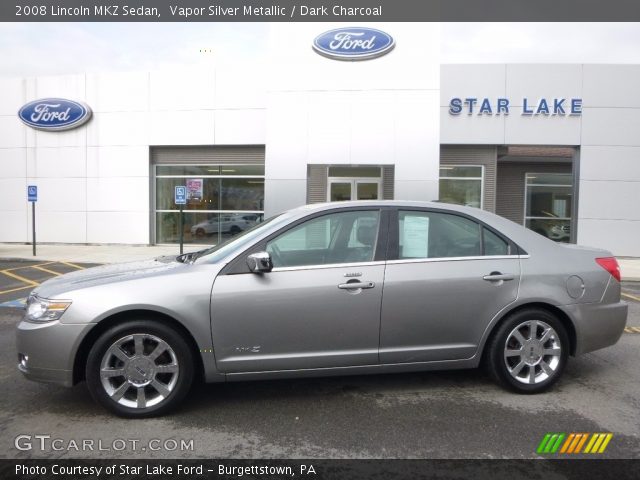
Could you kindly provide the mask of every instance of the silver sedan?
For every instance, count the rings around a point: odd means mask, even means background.
[[[438,203],[398,202],[348,202],[306,206],[280,214],[217,246],[199,252],[132,263],[98,267],[48,280],[31,293],[24,318],[17,327],[18,368],[30,379],[69,385],[85,380],[95,401],[120,416],[139,417],[163,414],[183,400],[194,381],[218,382],[256,379],[486,367],[495,381],[520,394],[547,391],[559,378],[570,355],[578,355],[615,344],[626,324],[627,305],[620,300],[620,273],[617,262],[608,251],[556,243],[503,218],[481,210]]]

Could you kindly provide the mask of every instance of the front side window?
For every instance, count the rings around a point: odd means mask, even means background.
[[[373,261],[378,233],[380,211],[348,211],[326,215],[311,219],[285,232],[267,243],[266,249],[271,255],[274,267],[290,267],[337,264],[345,263],[368,262]]]
[[[473,221],[457,215],[434,212],[399,211],[399,259],[477,256],[481,255],[481,245],[480,238],[481,232],[480,225]]]

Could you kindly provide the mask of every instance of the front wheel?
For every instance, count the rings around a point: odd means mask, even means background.
[[[100,336],[89,352],[86,368],[86,379],[91,395],[98,403],[119,416],[134,418],[146,417],[164,414],[181,402],[189,390],[193,381],[194,357],[188,344],[178,332],[166,325],[148,320],[138,320],[124,323],[111,328]]]
[[[501,384],[520,393],[537,393],[547,390],[559,379],[567,362],[569,350],[568,336],[562,323],[552,314],[544,310],[534,309],[526,309],[511,315],[497,330],[488,345],[487,364],[490,375]]]

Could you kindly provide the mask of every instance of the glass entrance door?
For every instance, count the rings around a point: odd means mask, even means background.
[[[369,178],[365,181],[361,180],[355,180],[356,188],[356,200],[378,200],[380,196],[380,181],[374,181],[372,182]]]
[[[379,166],[364,166],[344,165],[342,166],[329,166],[327,170],[327,201],[377,200],[382,198],[382,168]]]
[[[332,202],[335,201],[348,201],[352,199],[352,183],[343,181],[336,181],[330,183],[329,194],[328,200]]]
[[[342,179],[329,181],[328,196],[328,201],[371,200],[378,200],[381,196],[381,179],[362,178]]]

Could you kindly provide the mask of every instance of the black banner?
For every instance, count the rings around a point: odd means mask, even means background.
[[[616,480],[637,479],[640,462],[636,460],[580,459],[563,460],[312,460],[240,460],[228,459],[206,460],[41,460],[0,460],[0,478],[7,480],[57,479],[62,480],[97,479],[102,480],[131,480],[154,479],[193,480],[228,480],[246,477],[277,480],[291,478],[298,478],[318,480],[401,479],[433,479],[515,480],[519,479]]]
[[[504,21],[517,22],[527,21],[538,22],[627,22],[640,21],[640,3],[635,0],[609,0],[605,2],[591,0],[350,0],[72,0],[4,0],[0,5],[0,22],[184,22],[253,22],[327,21],[334,22],[385,21],[454,22],[500,22]]]

